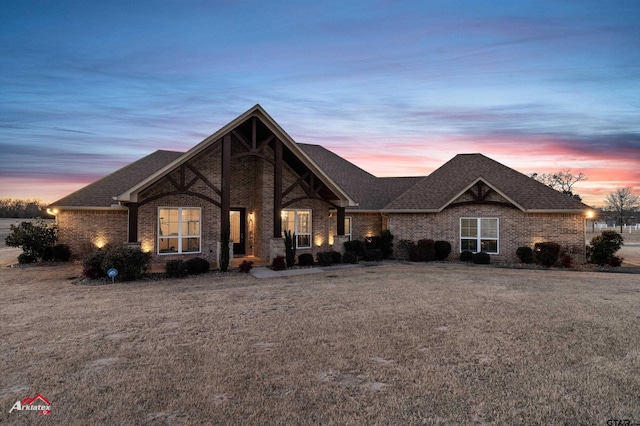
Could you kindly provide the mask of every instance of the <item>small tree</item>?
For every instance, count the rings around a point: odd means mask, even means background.
[[[230,258],[229,248],[230,238],[230,226],[228,225],[222,230],[221,239],[221,248],[219,256],[219,267],[222,272],[226,272],[228,269]]]
[[[56,243],[57,237],[57,224],[48,224],[41,220],[33,222],[22,222],[19,226],[11,225],[11,233],[6,237],[5,242],[8,247],[20,247],[25,255],[31,258],[35,258],[39,259],[43,257],[48,248],[52,247]]]
[[[605,202],[608,210],[612,211],[615,215],[616,219],[620,226],[620,231],[622,234],[625,221],[629,215],[640,207],[638,202],[639,198],[638,196],[631,193],[631,188],[627,187],[628,188],[619,188],[614,192],[607,195]]]
[[[623,237],[615,231],[605,230],[598,236],[593,237],[588,247],[589,257],[589,261],[598,265],[603,266],[611,261],[615,257],[615,253],[620,249],[623,244]]]
[[[528,176],[564,194],[580,200],[582,198],[577,194],[573,194],[573,186],[580,181],[587,180],[587,176],[581,172],[576,175],[572,174],[570,168],[553,173],[546,173],[540,174],[536,173],[532,173]]]
[[[286,230],[284,233],[285,241],[285,254],[287,267],[290,268],[294,266],[296,253],[295,239],[296,239],[295,233],[292,234],[290,230]]]

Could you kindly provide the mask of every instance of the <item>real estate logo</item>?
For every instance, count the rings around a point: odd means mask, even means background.
[[[9,412],[10,413],[14,411],[37,411],[41,415],[49,415],[51,412],[51,405],[50,401],[40,394],[38,394],[32,398],[27,397],[21,401],[17,401],[13,406]]]

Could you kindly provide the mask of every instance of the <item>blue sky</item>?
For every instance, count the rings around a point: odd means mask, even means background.
[[[640,194],[640,1],[426,1],[316,2],[294,1],[1,1],[0,38],[0,195],[54,200],[157,149],[185,151],[258,102],[296,141],[323,145],[378,176],[426,175],[457,153],[480,152],[522,172],[549,172],[564,169],[585,173],[590,178],[574,187],[588,203],[597,204],[616,187],[630,186]]]

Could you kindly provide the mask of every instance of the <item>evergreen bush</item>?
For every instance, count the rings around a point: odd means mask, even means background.
[[[602,266],[609,263],[609,261],[621,247],[623,244],[624,239],[620,234],[615,231],[609,230],[605,230],[598,236],[593,237],[590,243],[588,252],[589,256],[589,262]]]
[[[434,255],[436,260],[440,261],[444,260],[448,257],[451,252],[452,248],[451,244],[447,241],[439,240],[434,242],[434,247],[435,253]]]
[[[435,241],[431,239],[423,239],[418,241],[417,246],[417,255],[418,261],[425,262],[429,262],[435,260]]]
[[[561,252],[561,248],[560,244],[553,242],[539,242],[534,244],[534,256],[536,263],[540,264],[547,267],[550,267],[556,264],[560,256]]]
[[[472,255],[472,260],[474,264],[490,264],[490,256],[488,253],[484,252],[479,252]]]
[[[469,262],[473,260],[473,254],[471,251],[465,250],[460,253],[460,258],[459,256],[460,261],[467,262]]]
[[[166,262],[165,269],[165,273],[166,277],[171,278],[178,278],[185,277],[189,274],[188,267],[183,260],[171,260]]]
[[[191,258],[185,261],[185,264],[190,275],[194,275],[203,274],[208,272],[210,268],[210,263],[205,259],[198,257],[194,257],[196,258]]]
[[[276,256],[272,261],[272,269],[275,271],[285,270],[287,268],[286,265],[286,258],[283,256]]]
[[[343,263],[348,264],[357,264],[358,262],[358,256],[355,254],[351,252],[345,252],[345,253],[342,258]]]
[[[520,259],[521,263],[528,264],[533,263],[534,259],[534,255],[533,251],[530,247],[526,246],[522,246],[517,248],[516,253],[517,257]]]
[[[313,266],[314,262],[313,255],[308,253],[304,253],[300,255],[299,254],[298,261],[299,266]]]

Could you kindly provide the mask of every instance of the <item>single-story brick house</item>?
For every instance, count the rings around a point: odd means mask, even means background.
[[[284,252],[283,231],[288,229],[296,233],[297,254],[341,249],[345,240],[366,238],[388,228],[398,241],[402,239],[417,240],[427,238],[450,241],[454,254],[465,250],[489,252],[495,258],[516,263],[516,248],[542,241],[553,241],[572,248],[578,261],[584,261],[585,221],[587,206],[481,154],[459,154],[428,176],[378,178],[319,145],[297,143],[258,104],[185,153],[157,151],[53,203],[49,208],[56,213],[60,242],[68,244],[76,254],[110,243],[136,245],[152,253],[154,262],[161,263],[172,259],[198,256],[217,262],[221,230],[230,226],[234,255],[270,259]]]

